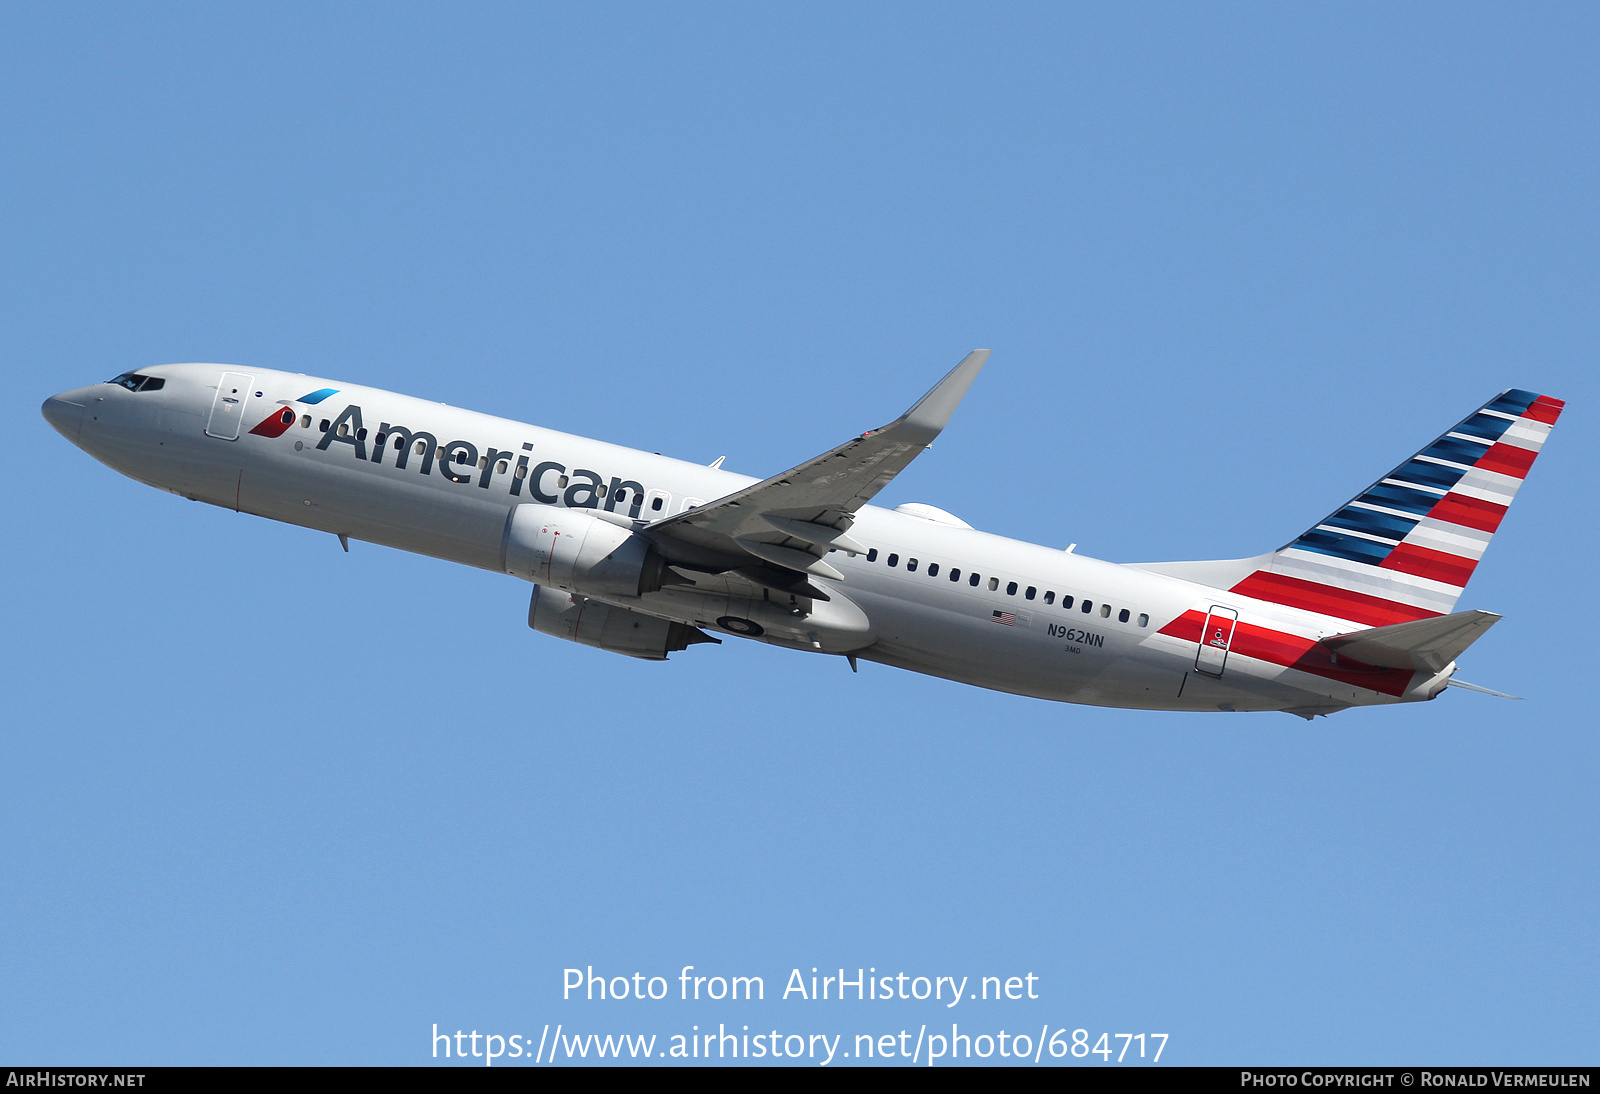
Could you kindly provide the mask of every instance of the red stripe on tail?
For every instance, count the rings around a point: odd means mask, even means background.
[[[1524,478],[1536,457],[1536,452],[1505,443],[1497,442],[1476,461],[1475,468],[1498,473],[1518,478]]]
[[[1401,543],[1392,550],[1379,567],[1430,579],[1463,588],[1475,570],[1476,562],[1470,559],[1413,544]]]
[[[1451,493],[1442,498],[1426,516],[1431,519],[1453,523],[1487,533],[1494,533],[1508,510],[1508,506],[1456,493]]]
[[[1553,425],[1560,415],[1565,405],[1564,401],[1545,396],[1540,396],[1524,412],[1522,416],[1541,423]]]
[[[1412,678],[1412,672],[1365,665],[1347,658],[1336,658],[1332,651],[1314,640],[1241,621],[1235,626],[1229,653],[1289,668],[1394,696],[1403,695]],[[1206,613],[1190,609],[1161,629],[1159,633],[1185,641],[1199,643]]]
[[[1375,596],[1263,570],[1258,570],[1231,588],[1233,592],[1258,599],[1350,620],[1369,626],[1380,626],[1438,616],[1437,612]]]

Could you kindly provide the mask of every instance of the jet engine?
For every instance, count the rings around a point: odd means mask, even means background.
[[[579,597],[541,585],[535,585],[530,603],[528,624],[535,630],[582,644],[647,660],[666,660],[668,653],[684,650],[691,644],[720,641],[693,627]]]
[[[502,546],[502,564],[506,573],[576,595],[635,598],[681,580],[671,573],[655,547],[642,536],[582,511],[531,503],[515,506],[507,520]]]

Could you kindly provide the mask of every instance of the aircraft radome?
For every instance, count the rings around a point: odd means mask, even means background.
[[[1505,390],[1283,547],[1241,560],[1116,564],[979,531],[931,504],[878,508],[869,502],[941,432],[990,354],[974,350],[900,418],[763,481],[692,463],[336,380],[229,365],[172,363],[50,397],[42,413],[69,440],[119,473],[197,501],[349,537],[501,572],[533,584],[528,624],[544,634],[651,661],[725,634],[798,650],[868,660],[1001,691],[1082,704],[1183,711],[1285,711],[1309,718],[1356,706],[1432,700],[1450,686],[1487,690],[1454,679],[1457,657],[1501,617],[1454,606],[1562,409],[1562,401],[1522,390]]]

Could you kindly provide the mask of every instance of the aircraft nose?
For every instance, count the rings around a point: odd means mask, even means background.
[[[41,412],[48,423],[70,441],[76,443],[81,426],[86,404],[81,400],[81,389],[50,396],[42,405]]]

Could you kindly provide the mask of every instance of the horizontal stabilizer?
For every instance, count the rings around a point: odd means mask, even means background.
[[[1342,656],[1371,665],[1417,671],[1438,672],[1453,661],[1502,617],[1494,613],[1472,610],[1454,614],[1378,627],[1323,639],[1322,644]]]

